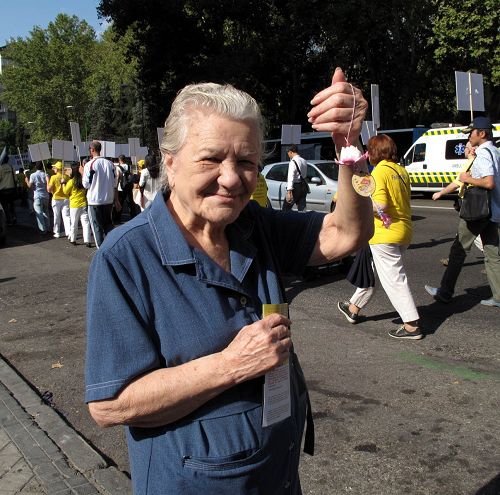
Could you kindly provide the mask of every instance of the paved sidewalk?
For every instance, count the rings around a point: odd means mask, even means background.
[[[0,495],[29,494],[43,494],[56,495],[83,494],[126,495],[132,493],[130,480],[125,474],[108,465],[101,455],[97,452],[49,406],[45,404],[37,393],[0,357]]]

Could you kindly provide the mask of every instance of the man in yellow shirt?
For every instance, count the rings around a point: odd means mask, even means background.
[[[64,194],[62,181],[66,182],[71,178],[67,175],[62,173],[63,165],[59,160],[51,167],[54,173],[51,177],[47,185],[47,191],[52,194],[52,205],[54,221],[54,228],[53,226],[54,237],[59,238],[63,236],[61,229],[61,217],[64,227],[64,234],[67,238],[71,233],[70,224],[70,213],[68,196]]]

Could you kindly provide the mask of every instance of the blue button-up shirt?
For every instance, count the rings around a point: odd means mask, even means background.
[[[230,247],[231,273],[225,271],[204,253],[188,244],[165,204],[165,197],[159,193],[150,208],[123,226],[111,232],[94,258],[90,270],[88,289],[88,340],[86,370],[86,402],[111,398],[136,377],[158,368],[174,366],[223,350],[243,327],[261,318],[263,303],[279,303],[285,300],[279,272],[300,274],[309,260],[323,221],[323,215],[316,213],[281,212],[262,208],[251,201],[235,223],[225,228]],[[307,391],[297,358],[293,353],[290,358],[292,409],[291,417],[270,427],[262,428],[262,378],[245,382],[222,393],[179,421],[157,428],[127,428],[134,494],[301,494],[298,473],[299,452],[306,413]]]

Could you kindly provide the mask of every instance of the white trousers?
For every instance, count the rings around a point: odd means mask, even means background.
[[[91,229],[90,224],[87,212],[87,207],[80,207],[78,208],[70,208],[71,232],[69,238],[70,242],[75,242],[77,238],[78,230],[78,226],[79,220],[82,225],[83,237],[84,243],[90,243]]]
[[[65,235],[68,236],[70,235],[70,214],[69,201],[68,199],[60,200],[56,200],[52,199],[52,204],[54,225],[53,230],[54,234],[61,234],[61,215],[63,223]]]
[[[375,244],[370,245],[376,272],[379,280],[391,303],[400,316],[403,322],[410,322],[420,319],[410,290],[402,259],[402,253],[407,249],[408,245],[388,244]],[[362,308],[367,305],[374,293],[374,287],[369,288],[358,288],[350,300],[350,303],[360,308]]]

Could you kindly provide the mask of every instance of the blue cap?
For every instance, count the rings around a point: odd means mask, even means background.
[[[493,125],[488,117],[481,116],[473,119],[474,120],[470,123],[468,127],[462,130],[463,133],[466,134],[470,133],[473,129],[493,129]]]

